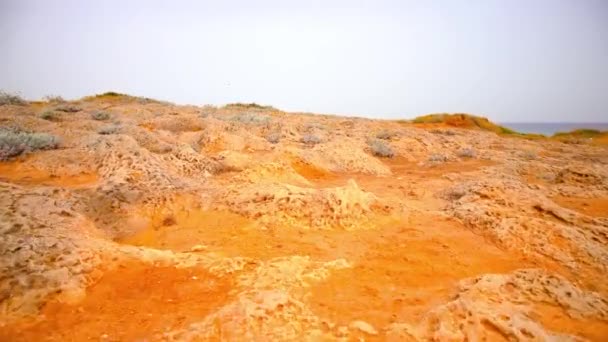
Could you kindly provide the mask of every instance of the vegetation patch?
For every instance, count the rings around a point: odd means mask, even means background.
[[[58,120],[58,116],[55,112],[51,110],[48,110],[43,112],[38,116],[42,119],[51,121]]]
[[[314,134],[306,134],[301,137],[300,141],[305,144],[310,145],[314,145],[318,144],[322,142],[322,139],[318,136]]]
[[[474,129],[479,129],[494,132],[499,134],[516,135],[521,134],[504,126],[501,126],[492,122],[486,118],[463,113],[451,114],[444,113],[442,114],[431,114],[415,118],[412,122],[415,124],[441,124],[454,127]]]
[[[69,113],[73,113],[81,111],[81,108],[77,106],[70,104],[61,104],[63,105],[56,106],[55,109],[57,111],[65,112]]]
[[[271,106],[262,105],[255,103],[232,103],[224,106],[225,109],[242,109],[240,108],[248,109],[267,110],[271,110],[276,111],[277,109]]]
[[[106,135],[115,134],[119,132],[120,128],[120,126],[116,124],[112,124],[102,127],[98,130],[98,134],[102,135]]]
[[[266,140],[271,143],[274,144],[276,144],[280,142],[281,137],[281,133],[275,132],[276,133],[271,133],[266,136]]]
[[[6,160],[22,154],[38,150],[44,150],[59,148],[60,140],[58,137],[46,133],[28,132],[13,128],[0,128],[0,160]]]
[[[27,101],[26,101],[18,95],[16,94],[12,94],[7,92],[1,91],[0,94],[0,105],[18,105],[22,106],[27,105]]]
[[[376,134],[376,138],[379,139],[386,140],[390,140],[398,136],[398,133],[394,131],[388,130],[382,130]]]
[[[260,125],[270,123],[272,117],[256,113],[248,112],[244,112],[228,116],[223,117],[219,118],[225,121],[229,121],[236,122],[249,125]]]
[[[386,158],[393,158],[395,155],[395,153],[391,146],[386,143],[385,141],[378,139],[372,139],[368,141],[368,145],[370,148],[373,155],[376,156]]]
[[[473,148],[467,147],[468,148],[464,148],[460,149],[457,153],[457,156],[461,158],[474,158],[476,155],[475,151]]]
[[[434,153],[430,155],[427,160],[430,163],[435,164],[444,163],[448,161],[449,159],[447,156],[439,153]]]
[[[110,119],[110,117],[111,117],[109,113],[101,111],[98,111],[91,114],[91,118],[95,120],[102,121]]]
[[[62,103],[66,101],[60,96],[56,95],[48,95],[44,97],[44,101],[45,100],[50,103]]]

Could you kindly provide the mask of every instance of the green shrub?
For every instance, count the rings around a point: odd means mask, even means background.
[[[51,121],[59,119],[56,113],[51,110],[47,110],[40,114],[39,117],[42,119]]]
[[[5,128],[0,128],[0,160],[6,160],[12,157],[25,153],[37,150],[41,150],[54,149],[58,147],[60,143],[60,139],[58,137],[45,133],[36,133],[24,132],[17,129]]]
[[[260,105],[256,103],[230,103],[232,104],[228,104],[223,108],[243,108],[259,110],[276,110],[273,106],[268,106]]]
[[[100,94],[95,95],[98,97],[113,97],[126,96],[128,95],[112,91],[110,91]]]
[[[369,147],[370,147],[372,154],[379,157],[390,158],[394,158],[395,154],[394,150],[388,144],[382,140],[378,139],[372,139],[367,142]]]

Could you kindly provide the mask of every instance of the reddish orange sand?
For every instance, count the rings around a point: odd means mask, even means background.
[[[85,341],[89,340],[124,341],[141,341],[152,338],[156,334],[192,323],[201,319],[212,310],[221,306],[229,299],[228,293],[231,286],[230,277],[216,278],[201,268],[179,269],[171,267],[155,267],[138,262],[131,262],[107,272],[97,283],[89,288],[83,301],[75,305],[50,302],[42,309],[43,317],[39,322],[19,323],[0,330],[0,341]]]

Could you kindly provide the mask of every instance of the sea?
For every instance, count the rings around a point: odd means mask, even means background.
[[[562,122],[536,123],[522,122],[516,123],[510,122],[512,123],[501,123],[501,125],[521,133],[532,133],[541,134],[549,136],[559,132],[566,132],[578,129],[593,129],[603,131],[608,130],[608,122],[600,123],[582,123]]]

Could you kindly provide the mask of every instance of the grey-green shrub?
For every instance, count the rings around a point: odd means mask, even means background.
[[[271,143],[274,144],[276,144],[280,142],[281,137],[281,133],[275,132],[276,133],[271,133],[266,136],[266,140]]]
[[[469,147],[461,149],[457,152],[457,156],[463,158],[474,158],[476,154],[474,149]]]
[[[56,95],[55,95],[48,95],[43,98],[48,102],[53,103],[62,103],[66,101],[60,96]]]
[[[376,134],[376,138],[379,139],[385,140],[389,140],[398,135],[397,134],[397,133],[393,131],[386,130],[382,130]]]
[[[270,116],[249,112],[244,112],[221,118],[223,120],[237,122],[245,124],[258,125],[269,123],[271,120]]]
[[[60,143],[60,139],[58,137],[45,133],[33,133],[20,131],[16,129],[4,128],[0,128],[0,160],[6,160],[12,157],[25,153],[37,150],[41,150],[54,149],[58,147]]]
[[[78,112],[82,109],[74,105],[65,103],[67,104],[58,105],[60,106],[55,107],[55,110],[64,112],[73,113]]]
[[[432,163],[441,163],[446,162],[448,161],[448,157],[442,154],[436,153],[434,153],[429,156],[427,160]]]
[[[18,95],[9,93],[8,92],[0,91],[0,105],[27,105],[27,101],[26,101]]]
[[[92,113],[91,116],[92,119],[100,121],[107,120],[110,118],[110,114],[106,112],[100,111],[99,111]]]
[[[42,119],[51,121],[54,120],[58,119],[57,114],[50,110],[46,110],[38,116]]]
[[[322,139],[318,136],[314,134],[305,134],[305,135],[301,137],[300,141],[305,144],[310,145],[314,145],[320,143],[321,143]]]
[[[392,158],[396,155],[393,149],[385,142],[381,140],[377,139],[373,139],[368,141],[368,145],[370,148],[372,152],[372,154],[379,157]]]
[[[98,134],[104,135],[108,135],[118,133],[119,129],[120,131],[120,126],[116,124],[112,124],[102,127],[98,130]]]

